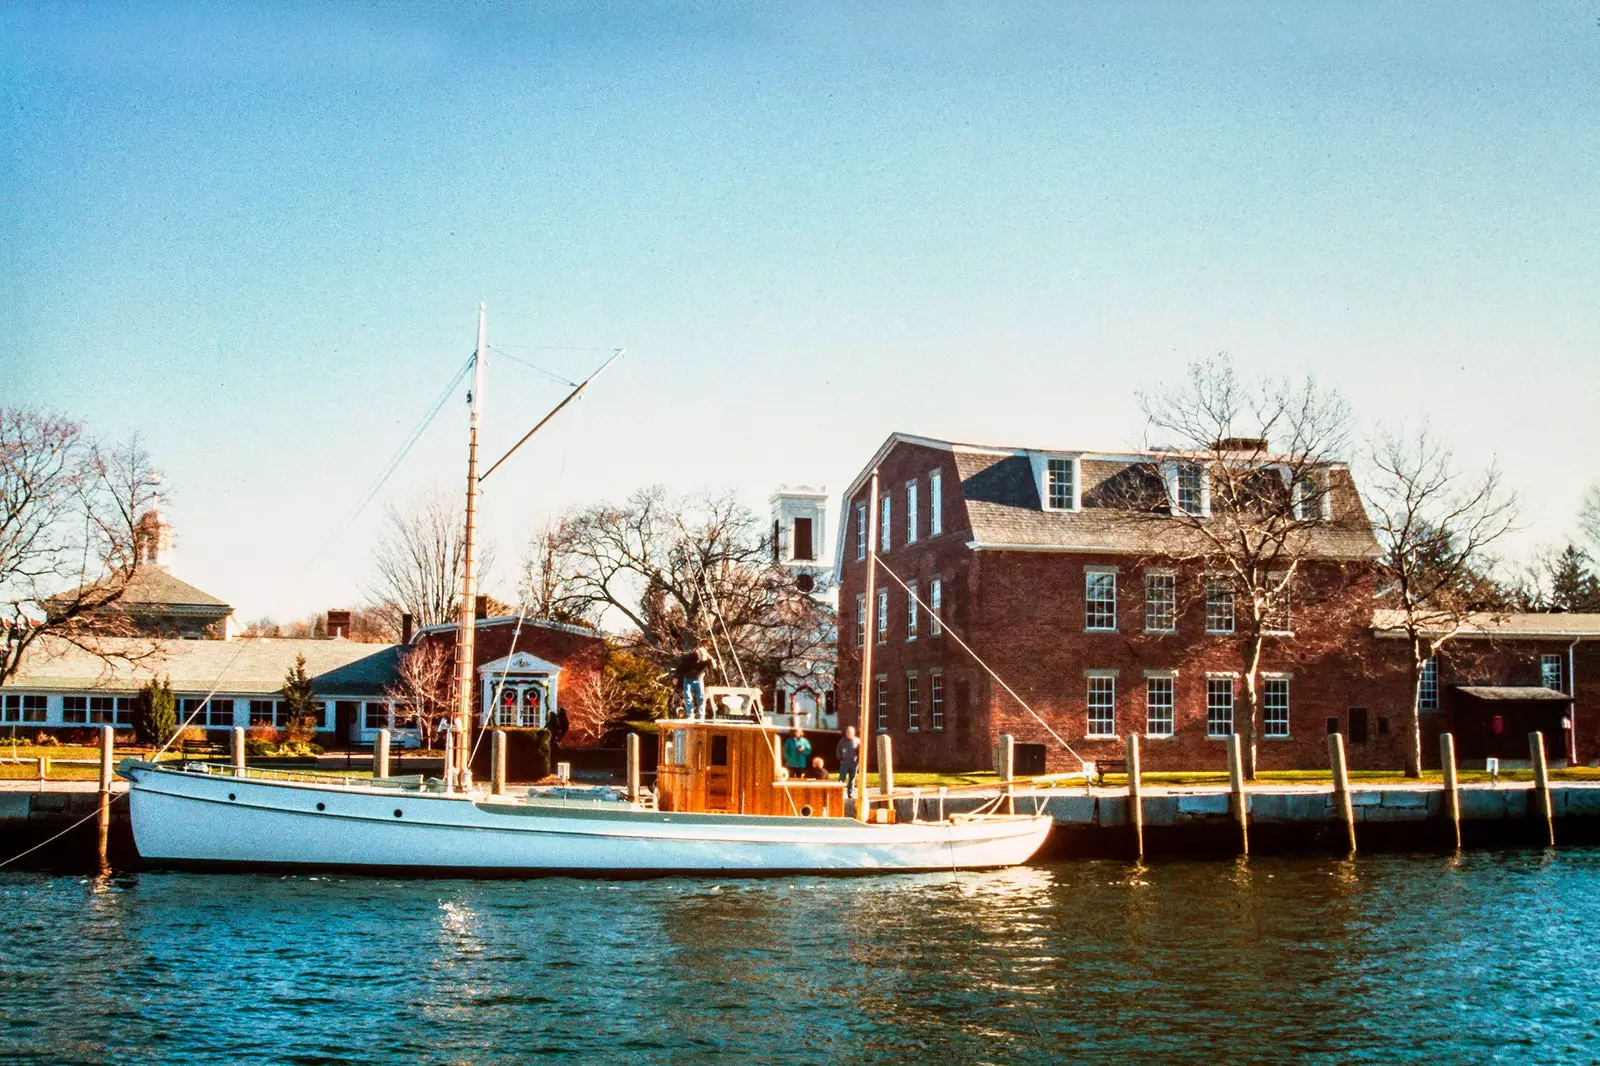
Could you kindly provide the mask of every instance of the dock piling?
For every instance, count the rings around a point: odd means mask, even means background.
[[[507,762],[507,737],[504,729],[496,729],[491,732],[491,794],[496,795],[503,795],[506,790]],[[630,765],[630,772],[636,768]]]
[[[1445,813],[1452,826],[1455,848],[1459,851],[1462,845],[1461,830],[1460,794],[1453,734],[1447,732],[1440,735],[1440,748],[1445,794]]]
[[[638,802],[641,794],[641,769],[640,738],[637,733],[630,732],[626,738],[627,797],[630,802]]]
[[[1328,749],[1333,781],[1333,801],[1346,830],[1347,849],[1352,855],[1357,849],[1356,831],[1343,735],[1339,733],[1330,733],[1327,738]]]
[[[231,730],[231,752],[234,775],[240,777],[244,776],[246,762],[245,747],[245,728],[236,726]]]
[[[1537,812],[1543,823],[1546,846],[1554,846],[1553,815],[1547,761],[1543,735],[1540,731],[1529,732],[1529,746],[1534,778],[1534,796]]]
[[[111,812],[110,808],[114,746],[114,728],[110,725],[102,725],[100,733],[100,771],[97,822],[98,858],[103,868],[107,862]]]
[[[391,776],[390,766],[391,735],[389,729],[379,729],[375,740],[373,760],[373,777],[380,779],[385,779]]]
[[[1244,769],[1241,748],[1241,741],[1238,733],[1232,733],[1228,741],[1228,766],[1230,779],[1231,805],[1240,830],[1240,854],[1247,856],[1249,852],[1248,833],[1248,805],[1244,779]]]
[[[996,770],[1001,781],[1008,813],[1015,814],[1014,778],[1015,774],[1015,743],[1014,736],[1010,734],[1003,734],[998,737],[997,765]]]
[[[877,755],[879,763],[880,782],[879,791],[882,796],[891,796],[894,790],[894,776],[892,746],[891,737],[884,732],[877,735]]]
[[[1128,792],[1127,799],[1129,823],[1132,828],[1137,859],[1144,858],[1142,796],[1139,735],[1133,732],[1126,735],[1126,752],[1128,779]]]

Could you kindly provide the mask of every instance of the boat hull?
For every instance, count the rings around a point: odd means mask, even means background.
[[[596,876],[643,876],[674,873],[862,873],[986,868],[1019,865],[1035,853],[1051,828],[1048,816],[983,819],[960,823],[863,824],[854,820],[657,812],[626,804],[571,801],[496,802],[492,799],[369,787],[306,784],[135,766],[130,772],[130,816],[140,858],[152,865],[193,868],[339,869],[378,873],[521,876],[562,873]]]

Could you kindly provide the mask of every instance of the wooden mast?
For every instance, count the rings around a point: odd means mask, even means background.
[[[873,686],[871,672],[872,654],[876,638],[876,609],[875,576],[877,558],[879,473],[875,468],[870,480],[867,527],[867,567],[864,592],[865,607],[860,638],[862,649],[860,683],[859,743],[856,782],[857,820],[867,821],[866,779],[873,735],[870,723]]]
[[[470,778],[471,733],[475,683],[474,669],[476,605],[475,576],[475,524],[479,488],[478,463],[478,441],[484,366],[486,353],[486,303],[480,303],[472,389],[470,396],[470,420],[465,529],[463,540],[462,582],[455,653],[456,706],[455,727],[450,738],[455,750],[456,778],[445,786],[452,790],[463,789]]]

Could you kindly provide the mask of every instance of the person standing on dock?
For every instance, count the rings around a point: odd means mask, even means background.
[[[783,743],[782,750],[783,761],[790,778],[797,779],[804,777],[811,758],[812,746],[801,727],[795,726]]]
[[[859,756],[860,744],[855,726],[846,726],[836,748],[840,779],[846,785],[846,797],[853,797],[855,780]]]
[[[703,676],[714,662],[711,652],[702,644],[698,644],[678,658],[675,668],[683,700],[685,717],[696,719],[701,718],[705,697]]]

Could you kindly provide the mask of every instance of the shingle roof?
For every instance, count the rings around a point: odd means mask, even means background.
[[[128,581],[116,604],[123,609],[138,612],[142,609],[173,610],[182,614],[185,608],[202,609],[193,613],[222,616],[231,613],[231,605],[179,579],[158,566],[148,565],[139,568]],[[60,600],[70,600],[81,590],[75,590],[54,598]],[[89,589],[97,586],[84,586]]]
[[[1580,638],[1600,638],[1600,613],[1557,613],[1519,612],[1500,615],[1484,612],[1469,617],[1458,633],[1460,637],[1507,639],[1545,639],[1570,640]],[[1404,614],[1391,608],[1374,611],[1373,628],[1380,637],[1403,637]],[[1422,632],[1428,637],[1441,635],[1450,623],[1442,618],[1430,625],[1425,623]]]
[[[1475,685],[1455,685],[1454,690],[1458,693],[1484,701],[1497,702],[1520,702],[1524,701],[1560,703],[1572,702],[1573,698],[1558,690],[1537,686]]]
[[[162,642],[154,653],[133,662],[109,662],[48,635],[31,646],[16,676],[6,684],[16,690],[84,690],[133,691],[157,677],[170,679],[174,691],[181,694],[208,693],[214,685],[222,694],[272,694],[281,690],[285,676],[302,654],[318,695],[379,695],[393,679],[402,646],[319,639],[245,638],[230,640],[170,640]],[[125,650],[138,656],[148,651],[152,643],[138,638],[106,638],[101,642],[108,651]]]

